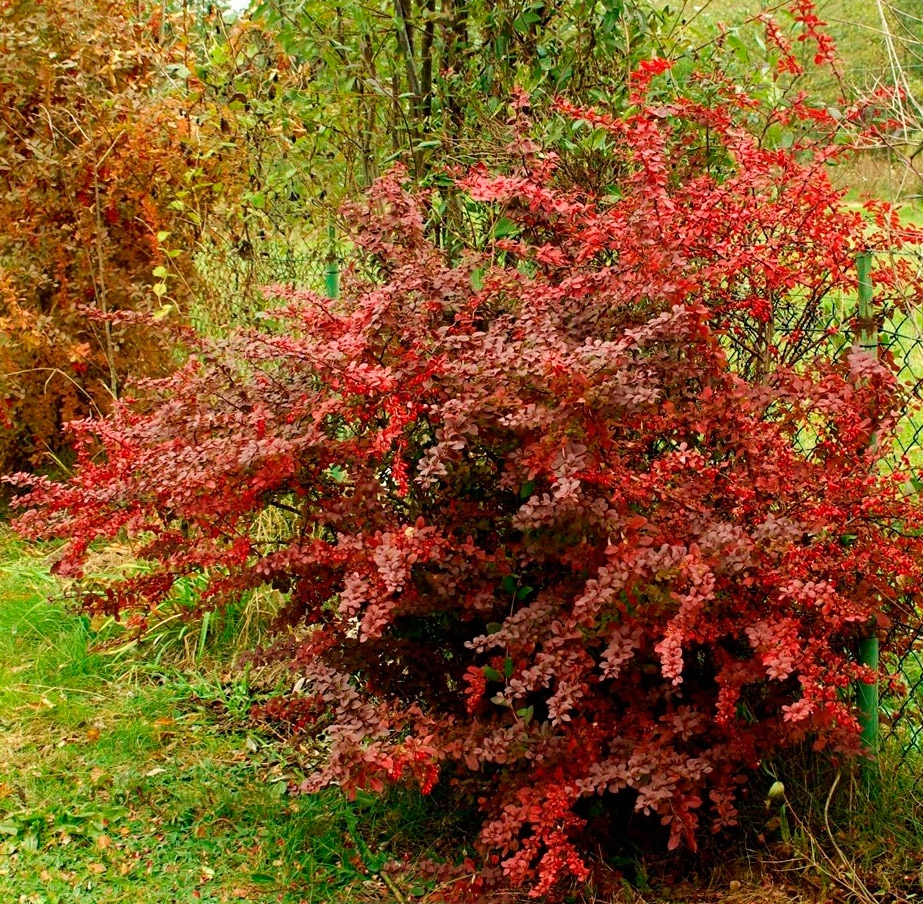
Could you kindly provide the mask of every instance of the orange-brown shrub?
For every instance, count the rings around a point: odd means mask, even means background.
[[[143,4],[121,0],[0,1],[0,412],[0,467],[33,466],[62,451],[59,426],[68,419],[105,409],[129,376],[161,373],[173,358],[162,329],[98,318],[95,314],[157,310],[166,298],[181,299],[188,290],[191,269],[187,252],[202,225],[207,193],[196,141],[181,103],[182,71],[162,46],[160,21],[137,19]]]

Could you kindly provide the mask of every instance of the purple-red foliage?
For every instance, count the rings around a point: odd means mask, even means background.
[[[713,108],[683,100],[651,108],[642,102],[623,119],[576,111],[612,132],[629,174],[617,200],[600,201],[554,188],[554,156],[528,152],[522,172],[498,176],[476,171],[461,184],[482,210],[515,225],[488,250],[451,267],[426,237],[420,206],[396,173],[376,184],[354,239],[378,263],[379,283],[348,278],[342,300],[279,289],[285,305],[266,329],[205,346],[173,377],[144,386],[143,401],[121,403],[110,418],[72,425],[83,451],[80,467],[66,484],[32,477],[18,526],[27,537],[68,537],[59,570],[78,575],[88,544],[124,534],[140,539],[153,569],[88,602],[109,610],[155,608],[181,575],[207,573],[206,606],[264,584],[289,594],[285,622],[311,626],[287,646],[311,701],[291,711],[325,729],[330,756],[305,790],[332,784],[378,791],[390,783],[454,781],[483,807],[481,851],[485,868],[541,895],[562,878],[587,875],[580,801],[617,792],[668,827],[670,847],[696,844],[697,832],[735,823],[735,796],[747,772],[767,755],[808,738],[842,756],[860,752],[851,686],[875,677],[855,660],[856,642],[919,599],[922,557],[919,510],[879,468],[893,425],[898,386],[891,370],[856,348],[827,359],[804,345],[827,299],[855,289],[854,254],[864,243],[885,241],[832,190],[824,169],[828,148],[763,149],[742,125],[748,99],[728,94]],[[273,505],[288,517],[288,535],[259,542],[255,522]],[[899,262],[877,271],[882,306],[895,301]],[[770,328],[781,311],[796,312],[800,331],[780,338]],[[878,218],[892,245],[901,239],[886,209]]]

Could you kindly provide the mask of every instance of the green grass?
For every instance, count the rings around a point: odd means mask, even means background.
[[[289,791],[303,776],[286,751],[260,736],[248,720],[250,693],[242,677],[231,680],[204,667],[182,674],[134,656],[106,654],[111,625],[94,632],[94,622],[46,599],[57,588],[44,560],[3,537],[0,541],[0,901],[51,904],[70,902],[155,904],[202,901],[343,902],[375,899],[379,881],[356,856],[350,828],[361,813],[363,834],[373,839],[388,812],[377,804],[359,810],[335,793],[295,798]]]

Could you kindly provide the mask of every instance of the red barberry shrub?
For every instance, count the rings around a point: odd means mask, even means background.
[[[173,377],[144,385],[107,419],[72,424],[82,457],[68,483],[29,478],[18,527],[26,536],[69,538],[58,569],[76,575],[90,543],[128,533],[152,568],[85,601],[108,612],[158,606],[181,575],[206,574],[205,607],[266,583],[288,595],[280,626],[302,624],[277,647],[301,675],[309,702],[266,712],[324,726],[329,759],[304,790],[336,782],[349,793],[409,781],[427,791],[440,780],[479,800],[484,815],[480,849],[488,872],[543,895],[562,878],[587,875],[581,802],[613,794],[665,825],[671,846],[695,845],[698,831],[732,825],[740,783],[764,756],[807,739],[841,757],[860,753],[852,685],[875,677],[855,660],[858,640],[914,608],[921,586],[920,514],[900,492],[901,477],[881,469],[901,392],[891,368],[859,350],[817,344],[818,319],[834,297],[855,290],[853,255],[864,243],[884,241],[829,185],[824,146],[765,149],[746,131],[747,97],[719,94],[715,104],[639,105],[622,119],[577,111],[613,133],[628,176],[606,203],[554,188],[554,155],[527,154],[523,171],[497,177],[478,171],[461,183],[484,222],[504,218],[503,238],[452,267],[426,237],[420,206],[396,172],[376,185],[367,208],[355,211],[356,242],[376,264],[374,283],[351,274],[339,301],[288,289],[263,329],[200,348]],[[268,506],[288,516],[288,535],[260,542],[253,525]],[[898,263],[879,268],[880,306],[898,304]]]

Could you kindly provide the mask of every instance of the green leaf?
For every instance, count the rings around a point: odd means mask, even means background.
[[[519,230],[517,224],[508,218],[503,217],[497,221],[493,228],[492,233],[494,239],[500,239],[512,236],[518,235]]]
[[[472,271],[470,279],[472,288],[474,291],[478,292],[482,290],[484,283],[485,270],[483,268],[479,268]]]
[[[490,681],[500,682],[503,681],[503,675],[495,669],[489,666],[483,666],[483,672],[486,679]]]
[[[522,719],[525,725],[529,724],[534,716],[534,707],[530,705],[517,711],[517,715]]]
[[[153,273],[154,276],[160,279],[165,279],[169,275],[168,270],[163,266],[161,265],[154,268]]]
[[[739,62],[745,66],[750,65],[750,56],[749,51],[746,45],[734,31],[730,31],[725,38],[726,45],[734,51]]]
[[[286,795],[288,791],[288,783],[284,780],[274,782],[271,786],[272,794],[277,797],[282,797]]]
[[[180,63],[175,64],[170,64],[166,66],[167,71],[174,77],[178,79],[188,79],[191,75],[191,71],[184,65]]]
[[[509,594],[513,594],[516,592],[518,580],[516,576],[512,575],[507,575],[502,579],[501,587],[503,591]]]
[[[532,26],[541,22],[541,18],[535,11],[528,10],[517,17],[513,22],[513,26],[516,31],[521,34],[526,34]]]
[[[608,134],[604,129],[599,129],[594,131],[590,139],[590,148],[595,151],[603,151],[607,148],[608,142]]]
[[[527,596],[533,592],[533,588],[528,586],[519,588],[516,594],[517,600],[524,600]]]
[[[514,664],[512,658],[507,657],[504,661],[504,665],[503,670],[504,678],[508,681],[512,676],[514,669]]]
[[[221,65],[227,62],[229,58],[228,50],[224,44],[216,43],[210,52],[210,62],[215,65]]]

